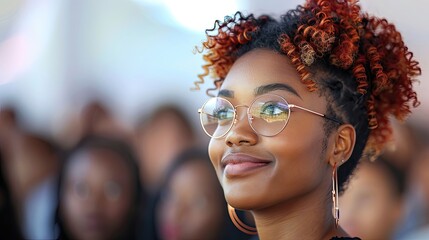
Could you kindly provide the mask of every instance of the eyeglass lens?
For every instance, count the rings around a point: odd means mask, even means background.
[[[248,118],[251,128],[257,133],[264,136],[274,136],[283,130],[286,125],[289,118],[290,112],[289,106],[285,99],[276,95],[267,95],[269,94],[258,97],[253,101],[248,110]],[[227,99],[216,97],[207,101],[202,107],[200,117],[203,128],[210,137],[218,138],[223,136],[233,127],[236,115],[236,109]]]

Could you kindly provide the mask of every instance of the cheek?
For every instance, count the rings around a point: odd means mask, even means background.
[[[279,148],[284,148],[288,147],[288,151],[305,152],[309,153],[314,152],[319,155],[321,151],[317,151],[321,148],[323,140],[326,137],[323,128],[323,121],[315,116],[311,119],[311,115],[308,117],[300,116],[304,114],[303,112],[301,115],[294,117],[294,115],[292,114],[288,123],[285,128],[278,136],[275,142],[279,142],[279,144],[272,144]],[[313,151],[308,152],[309,149]]]
[[[133,193],[129,190],[125,190],[117,200],[107,200],[106,208],[104,210],[107,220],[113,224],[120,224],[127,220],[127,218],[131,212],[132,208],[133,200]]]
[[[308,164],[313,164],[319,162],[321,157],[323,137],[309,139],[304,136],[296,138],[285,137],[279,136],[278,138],[273,140],[266,144],[269,148],[271,153],[275,155],[279,163],[285,163],[289,164],[289,166],[293,165],[297,166],[301,165],[305,165],[309,168],[312,166]]]
[[[70,232],[76,233],[80,232],[80,224],[84,218],[85,212],[85,208],[81,200],[73,194],[69,192],[65,192],[63,197],[62,198],[62,208],[60,214],[61,214],[63,219],[64,219],[65,228]]]
[[[307,180],[304,182],[309,182],[313,178],[318,178],[314,180],[320,181],[321,176],[328,164],[323,164],[322,156],[323,150],[323,143],[325,138],[325,134],[320,128],[308,127],[298,129],[290,127],[292,128],[287,129],[275,138],[267,139],[266,147],[276,158],[280,173],[286,172],[293,176],[297,181],[301,178]],[[285,174],[279,174],[278,177],[286,177]]]
[[[221,175],[220,162],[222,158],[222,156],[225,150],[226,146],[225,142],[221,139],[220,140],[214,139],[212,138],[209,143],[208,150],[209,148],[209,156],[215,170],[219,178]]]

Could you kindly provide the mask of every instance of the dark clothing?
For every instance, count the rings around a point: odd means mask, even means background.
[[[333,240],[362,240],[359,238],[355,237],[351,238],[353,237],[334,237],[330,239]],[[250,239],[251,240],[259,240],[258,236],[255,236]]]

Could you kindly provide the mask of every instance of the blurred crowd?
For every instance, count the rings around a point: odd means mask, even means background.
[[[30,131],[21,121],[18,109],[3,106],[0,111],[0,239],[69,239],[78,240],[137,239],[194,240],[249,239],[252,237],[238,231],[229,219],[223,193],[207,153],[207,142],[198,137],[199,126],[194,126],[183,111],[175,105],[163,105],[141,117],[132,128],[123,125],[104,103],[95,101],[83,107],[77,123],[65,123],[64,133],[59,137]],[[366,239],[429,239],[429,138],[428,129],[414,124],[395,123],[393,129],[395,138],[377,161],[363,160],[348,183],[347,189],[340,199],[341,225],[350,234]],[[239,212],[240,216],[251,222],[251,214]]]
[[[208,156],[206,141],[200,140],[195,128],[187,116],[180,108],[172,104],[163,105],[141,117],[134,127],[124,126],[102,101],[92,101],[82,108],[77,122],[72,121],[64,123],[65,129],[57,136],[32,132],[23,125],[19,115],[19,109],[3,106],[0,112],[0,239],[71,239],[75,240],[140,239],[214,239],[247,239],[250,237],[235,229],[227,214],[227,207],[222,190]]]
[[[362,159],[348,183],[346,190],[340,198],[341,219],[340,224],[349,234],[358,236],[366,240],[388,239],[403,240],[420,240],[429,239],[429,137],[427,127],[409,123],[403,124],[393,121],[393,132],[394,138],[388,145],[381,156],[374,161]]]

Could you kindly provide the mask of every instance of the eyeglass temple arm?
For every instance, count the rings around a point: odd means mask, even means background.
[[[329,117],[321,113],[317,112],[314,111],[303,107],[298,106],[293,104],[289,104],[289,107],[292,108],[297,108],[308,112],[319,116],[327,119],[337,123],[339,124],[343,124],[344,123],[334,118]]]

